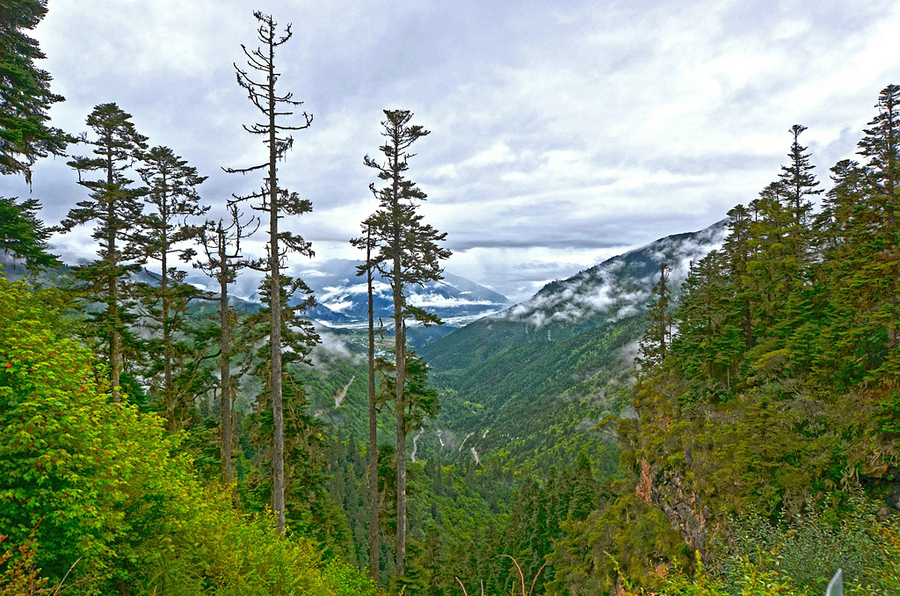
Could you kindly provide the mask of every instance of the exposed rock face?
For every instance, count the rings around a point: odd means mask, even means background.
[[[641,461],[641,476],[636,491],[638,498],[662,511],[673,528],[677,529],[692,551],[699,552],[702,559],[706,560],[707,554],[706,550],[708,538],[707,531],[709,512],[699,496],[688,488],[683,476],[680,472],[673,470],[653,471],[652,466],[645,460]]]

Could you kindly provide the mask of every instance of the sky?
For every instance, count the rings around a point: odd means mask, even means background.
[[[314,244],[315,260],[294,259],[288,263],[298,273],[330,259],[361,257],[348,241],[377,205],[367,186],[376,179],[362,157],[377,157],[384,109],[408,109],[431,134],[417,141],[408,174],[429,197],[420,207],[426,222],[447,233],[446,246],[454,251],[445,268],[520,302],[550,280],[565,278],[615,255],[667,235],[702,229],[722,219],[733,205],[748,202],[777,177],[790,146],[792,124],[808,126],[800,141],[809,147],[824,189],[829,187],[828,169],[840,159],[852,157],[881,89],[900,82],[900,4],[894,0],[840,1],[688,0],[524,0],[520,2],[475,0],[261,0],[252,7],[242,0],[48,0],[49,14],[34,32],[48,58],[40,63],[54,78],[52,89],[67,98],[49,111],[54,125],[76,134],[88,131],[84,120],[97,103],[117,102],[152,145],[166,145],[209,178],[199,189],[214,218],[222,217],[227,198],[259,188],[260,176],[224,173],[222,167],[245,167],[265,160],[265,146],[241,128],[259,117],[235,79],[233,63],[245,65],[240,45],[258,47],[253,7],[273,16],[280,25],[292,24],[293,37],[276,54],[280,90],[292,92],[314,118],[311,127],[294,135],[294,148],[279,166],[282,184],[313,202],[314,211],[287,224]],[[54,225],[86,194],[64,158],[48,158],[36,165],[31,191],[21,178],[0,178],[0,195],[41,199],[43,221]],[[69,263],[93,257],[89,228],[53,238],[53,246]],[[87,154],[88,147],[72,146],[70,155]],[[262,234],[250,251],[263,247]]]

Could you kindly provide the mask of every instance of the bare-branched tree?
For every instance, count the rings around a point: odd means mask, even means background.
[[[272,506],[277,516],[278,531],[283,534],[285,529],[284,431],[282,349],[282,316],[281,297],[286,258],[290,252],[313,257],[311,245],[300,236],[287,231],[279,231],[279,220],[286,216],[295,216],[312,211],[312,202],[280,186],[277,165],[294,143],[290,132],[308,128],[314,118],[305,112],[300,116],[303,122],[298,126],[279,124],[283,118],[293,115],[293,109],[303,103],[293,100],[290,92],[279,95],[276,91],[276,84],[280,76],[275,67],[275,50],[288,41],[292,35],[290,23],[281,34],[277,33],[277,24],[272,17],[257,11],[253,14],[260,23],[257,30],[260,47],[251,51],[242,44],[249,68],[244,70],[235,64],[237,83],[246,90],[251,103],[263,114],[263,121],[244,127],[247,132],[262,136],[268,151],[268,161],[245,168],[225,168],[225,172],[245,174],[260,170],[266,171],[262,187],[257,191],[244,195],[235,195],[232,203],[247,201],[260,201],[252,207],[268,215],[268,234],[267,257],[251,262],[250,266],[267,274],[270,287],[269,291],[271,323],[270,331],[271,369],[270,385],[274,432],[272,462]],[[252,70],[260,74],[262,79],[256,80],[251,75]]]
[[[232,457],[234,443],[233,420],[234,389],[231,379],[232,332],[236,315],[229,303],[229,287],[236,279],[238,271],[246,266],[247,262],[241,252],[241,240],[250,237],[258,227],[259,221],[256,217],[242,221],[242,216],[236,204],[229,206],[230,221],[227,225],[222,218],[217,222],[209,222],[201,231],[200,239],[208,260],[195,265],[219,283],[218,307],[219,323],[219,361],[220,379],[219,392],[221,417],[220,428],[220,451],[223,479],[226,484],[235,481],[235,472]]]

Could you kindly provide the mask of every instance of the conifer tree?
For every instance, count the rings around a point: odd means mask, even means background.
[[[795,226],[802,228],[808,225],[808,218],[812,208],[809,197],[821,194],[822,190],[816,188],[819,183],[812,172],[814,168],[810,161],[810,154],[806,152],[808,148],[800,145],[798,136],[808,129],[804,126],[794,124],[789,132],[794,136],[789,155],[790,163],[782,168],[782,174],[778,177],[786,192],[784,198],[787,209],[791,215]]]
[[[786,346],[792,351],[792,364],[797,371],[806,370],[810,365],[808,349],[811,339],[810,333],[817,324],[815,320],[819,312],[813,302],[818,298],[814,281],[817,269],[813,263],[814,240],[811,227],[813,206],[810,199],[822,193],[821,189],[816,188],[819,184],[815,177],[807,148],[799,144],[799,136],[807,127],[795,125],[789,130],[793,137],[788,166],[782,166],[782,173],[779,179],[783,190],[784,209],[787,215],[782,242],[784,246],[784,260],[785,290],[782,321],[775,330],[776,337],[787,339]]]
[[[229,207],[231,221],[226,225],[222,219],[215,223],[209,222],[200,230],[200,242],[206,254],[207,260],[196,265],[219,283],[218,308],[219,369],[220,441],[220,455],[223,479],[226,484],[235,481],[235,473],[232,455],[235,441],[233,408],[235,389],[231,377],[232,336],[235,325],[236,313],[230,305],[229,285],[236,281],[238,271],[247,265],[241,250],[240,241],[252,235],[258,225],[258,220],[242,221],[242,216],[235,204]]]
[[[369,559],[370,575],[377,585],[379,580],[380,558],[379,529],[378,452],[377,433],[377,412],[375,354],[373,275],[374,266],[372,260],[373,241],[370,227],[366,226],[365,235],[366,261],[357,271],[357,276],[365,273],[367,286],[368,362],[368,381],[367,385],[369,434],[367,451],[368,457]]]
[[[749,234],[749,258],[747,262],[747,287],[753,294],[750,316],[755,325],[754,336],[757,339],[775,336],[775,323],[784,307],[784,301],[793,285],[797,273],[789,253],[785,238],[791,225],[791,214],[784,208],[786,193],[783,183],[773,182],[761,191],[758,197],[748,204],[751,215]]]
[[[876,204],[883,213],[885,229],[896,234],[897,220],[897,211],[900,207],[900,85],[889,85],[880,92],[876,107],[880,113],[869,123],[870,128],[865,130],[865,136],[859,143],[859,154],[867,158],[869,174],[868,179]]]
[[[802,368],[809,367],[809,359],[804,350],[803,340],[791,341],[791,337],[801,328],[807,334],[812,328],[817,313],[814,306],[813,267],[812,203],[810,198],[821,193],[806,148],[799,143],[799,136],[807,128],[795,124],[790,130],[793,138],[789,154],[789,164],[784,166],[778,180],[768,185],[750,205],[753,218],[749,232],[751,238],[746,265],[747,283],[741,282],[744,290],[751,290],[757,293],[746,305],[750,305],[749,318],[756,326],[755,337],[776,340],[772,347],[794,349],[794,364]]]
[[[586,519],[590,513],[596,506],[596,495],[597,485],[593,476],[592,463],[586,451],[582,449],[578,454],[574,470],[571,499],[567,504],[567,513],[568,519],[582,521]]]
[[[0,197],[0,251],[5,252],[12,257],[14,267],[17,260],[22,260],[28,269],[33,270],[59,266],[60,262],[56,256],[47,252],[47,241],[51,234],[51,230],[47,229],[37,215],[40,205],[36,199],[27,199],[18,203],[16,198],[8,198]]]
[[[242,196],[235,196],[235,202],[259,200],[260,204],[252,208],[265,212],[267,216],[268,232],[267,256],[252,266],[267,273],[270,316],[271,379],[270,384],[274,431],[273,436],[272,473],[273,477],[272,506],[276,514],[279,533],[285,533],[284,465],[284,425],[282,339],[283,329],[281,299],[287,284],[292,282],[284,275],[286,254],[293,252],[312,257],[313,253],[309,243],[300,236],[279,228],[279,220],[287,216],[299,215],[312,211],[312,202],[282,187],[279,182],[277,165],[294,143],[290,131],[307,129],[312,121],[312,116],[302,112],[303,125],[292,126],[281,123],[281,119],[293,114],[292,108],[303,103],[292,100],[293,93],[277,94],[276,84],[280,75],[275,68],[275,51],[292,37],[290,24],[280,36],[277,31],[277,24],[272,17],[257,11],[253,15],[260,23],[257,32],[261,47],[250,51],[242,44],[243,51],[248,61],[249,69],[245,70],[235,64],[237,83],[247,91],[250,100],[263,116],[263,122],[243,127],[252,134],[261,135],[268,150],[268,160],[261,164],[239,169],[226,168],[227,172],[244,174],[259,170],[266,170],[263,185],[258,191]],[[262,80],[255,80],[251,75],[251,70],[261,74]]]
[[[665,359],[671,337],[674,320],[669,308],[670,294],[668,287],[668,280],[670,269],[667,263],[661,263],[659,279],[651,291],[651,300],[647,312],[647,326],[639,345],[639,356],[635,359],[643,374],[647,374],[652,370],[661,366]]]
[[[753,315],[753,305],[757,297],[748,268],[753,255],[751,233],[752,219],[751,212],[744,205],[737,205],[728,212],[729,219],[727,226],[730,232],[725,241],[722,251],[727,256],[732,295],[732,308],[730,315],[740,328],[745,346],[748,350],[755,345],[755,323]]]
[[[150,321],[151,332],[160,335],[147,342],[150,352],[159,356],[148,370],[149,382],[160,394],[169,430],[173,432],[178,429],[184,417],[186,407],[192,396],[182,382],[177,388],[175,378],[179,371],[178,362],[183,360],[190,348],[183,338],[188,301],[197,294],[197,290],[185,282],[186,272],[172,265],[175,258],[187,263],[197,253],[190,244],[199,237],[201,227],[189,223],[189,219],[203,215],[210,208],[199,205],[200,197],[195,188],[207,178],[198,175],[196,170],[167,147],[156,146],[141,155],[143,166],[136,169],[147,186],[144,201],[152,210],[142,216],[140,242],[145,258],[160,263],[157,271],[146,270],[157,284],[142,284],[141,291],[146,315]]]
[[[60,129],[49,127],[47,111],[53,104],[64,101],[63,97],[50,91],[51,76],[44,70],[37,68],[34,61],[45,58],[37,41],[23,32],[37,26],[46,14],[46,0],[26,0],[0,5],[0,175],[23,175],[27,183],[31,184],[31,167],[38,158],[50,155],[63,155],[67,145],[74,140]],[[41,204],[36,199],[27,199],[17,204],[17,198],[0,198],[0,250],[12,256],[14,268],[17,260],[25,260],[26,267],[31,270],[59,266],[57,257],[47,252],[47,241],[51,233],[36,216]]]
[[[883,325],[873,322],[871,315],[883,298],[883,285],[892,283],[883,272],[877,273],[886,263],[881,259],[872,259],[872,253],[880,243],[876,239],[884,221],[884,214],[871,198],[868,172],[855,160],[842,160],[831,169],[834,185],[826,195],[822,216],[822,239],[825,273],[824,281],[828,289],[828,300],[819,343],[821,349],[816,364],[817,374],[828,383],[844,388],[849,388],[863,379],[868,372],[878,367],[884,350],[885,334]]]
[[[881,259],[869,282],[877,283],[882,302],[875,317],[880,320],[887,333],[887,347],[892,350],[900,346],[900,334],[897,329],[900,316],[898,297],[900,290],[900,234],[897,218],[900,210],[900,86],[890,85],[879,94],[877,106],[879,113],[869,124],[870,128],[865,130],[865,135],[859,144],[859,154],[867,158],[866,169],[869,195],[873,210],[875,235],[873,248],[881,251]]]
[[[48,111],[53,104],[64,101],[63,97],[50,91],[51,76],[48,72],[37,67],[35,61],[45,58],[37,41],[25,33],[38,25],[47,12],[46,0],[19,0],[0,4],[0,174],[23,174],[27,183],[31,183],[31,168],[37,159],[49,155],[64,155],[67,144],[73,139],[58,128],[50,127]]]
[[[62,231],[67,233],[79,225],[96,222],[92,236],[99,244],[98,259],[91,264],[75,268],[76,277],[86,283],[86,295],[103,304],[103,310],[90,316],[106,346],[114,400],[119,400],[126,345],[135,342],[128,325],[134,320],[130,275],[140,270],[143,257],[136,235],[142,212],[141,196],[144,190],[132,188],[133,181],[126,177],[126,172],[146,147],[146,137],[138,133],[129,115],[112,102],[96,106],[87,119],[97,138],[83,142],[94,147],[92,156],[75,157],[69,164],[79,173],[79,184],[91,191],[89,198],[77,203],[60,225]],[[99,177],[91,180],[83,179],[83,174],[97,171]]]
[[[441,323],[438,317],[408,303],[407,294],[409,287],[443,279],[439,261],[448,258],[451,253],[440,245],[447,235],[422,222],[417,202],[425,200],[427,195],[406,177],[411,144],[430,133],[419,125],[409,125],[413,113],[406,110],[384,110],[386,118],[383,122],[385,143],[379,148],[387,161],[380,163],[367,155],[364,160],[365,165],[376,170],[378,178],[387,184],[380,190],[370,183],[370,190],[379,202],[379,209],[363,223],[371,232],[377,251],[371,263],[391,285],[393,302],[395,377],[394,405],[397,434],[397,573],[401,576],[405,573],[406,520],[406,430],[408,426],[404,419],[406,388],[406,335],[407,321],[412,320],[428,325]],[[366,245],[367,239],[355,239],[354,244],[361,247]]]

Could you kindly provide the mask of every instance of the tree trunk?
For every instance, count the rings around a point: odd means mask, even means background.
[[[400,138],[398,129],[393,140],[393,175],[392,194],[394,217],[393,293],[395,346],[395,406],[396,426],[397,504],[396,571],[398,576],[405,576],[406,534],[407,525],[406,504],[406,440],[404,415],[405,407],[403,396],[405,388],[405,326],[402,307],[403,303],[403,285],[401,255],[402,242],[399,211],[400,190],[399,183],[402,172],[399,157]]]
[[[220,303],[219,308],[221,333],[220,338],[220,408],[221,412],[220,435],[220,449],[223,477],[224,483],[229,484],[234,481],[234,472],[232,458],[233,431],[232,404],[232,392],[230,374],[230,324],[228,294],[228,269],[225,233],[220,222],[217,232],[218,236],[218,252],[220,267]]]
[[[396,378],[395,397],[396,432],[397,437],[396,450],[397,480],[397,576],[405,575],[406,534],[407,526],[406,495],[407,474],[406,469],[406,445],[404,392],[405,386],[405,325],[402,314],[402,299],[400,295],[403,286],[395,280],[394,299],[395,339],[395,374]],[[400,281],[400,269],[399,256],[395,260],[395,279]]]
[[[274,59],[274,44],[269,43],[268,75],[269,157],[269,207],[270,219],[269,242],[270,246],[269,257],[271,324],[270,334],[271,352],[271,382],[274,434],[273,457],[273,508],[277,516],[277,530],[282,536],[285,532],[284,442],[284,430],[282,380],[280,269],[278,243],[278,196],[276,162],[277,158],[275,117],[276,113]]]
[[[169,311],[170,305],[168,293],[167,259],[168,247],[168,238],[164,237],[161,253],[161,277],[160,281],[161,309],[161,319],[163,335],[163,351],[164,365],[163,393],[166,410],[169,432],[175,432],[178,428],[176,417],[177,406],[173,388],[171,331],[169,325]],[[163,210],[162,216],[166,222],[167,213]]]
[[[373,286],[371,260],[371,230],[367,229],[367,251],[366,255],[367,271],[368,327],[368,399],[369,433],[368,448],[369,460],[368,464],[369,484],[369,537],[370,559],[370,575],[375,583],[378,584],[380,566],[379,521],[378,461],[377,438],[376,397],[375,386],[375,350]]]
[[[112,397],[114,402],[121,402],[120,388],[122,364],[122,351],[119,327],[120,326],[118,286],[118,273],[110,273],[108,279],[109,289],[109,314],[111,325],[109,353],[110,367],[110,379],[112,390]],[[114,271],[117,264],[116,259],[116,229],[112,224],[115,220],[115,196],[109,197],[107,218],[108,234],[107,263],[110,271]],[[107,150],[107,181],[109,188],[113,188],[114,174],[111,151]]]
[[[110,302],[109,307],[110,313],[109,315],[112,328],[110,338],[110,380],[112,388],[112,396],[114,402],[121,402],[120,386],[121,380],[120,376],[122,368],[122,356],[121,337],[119,329],[120,319],[118,300],[118,280],[116,276],[110,276],[109,281]]]

